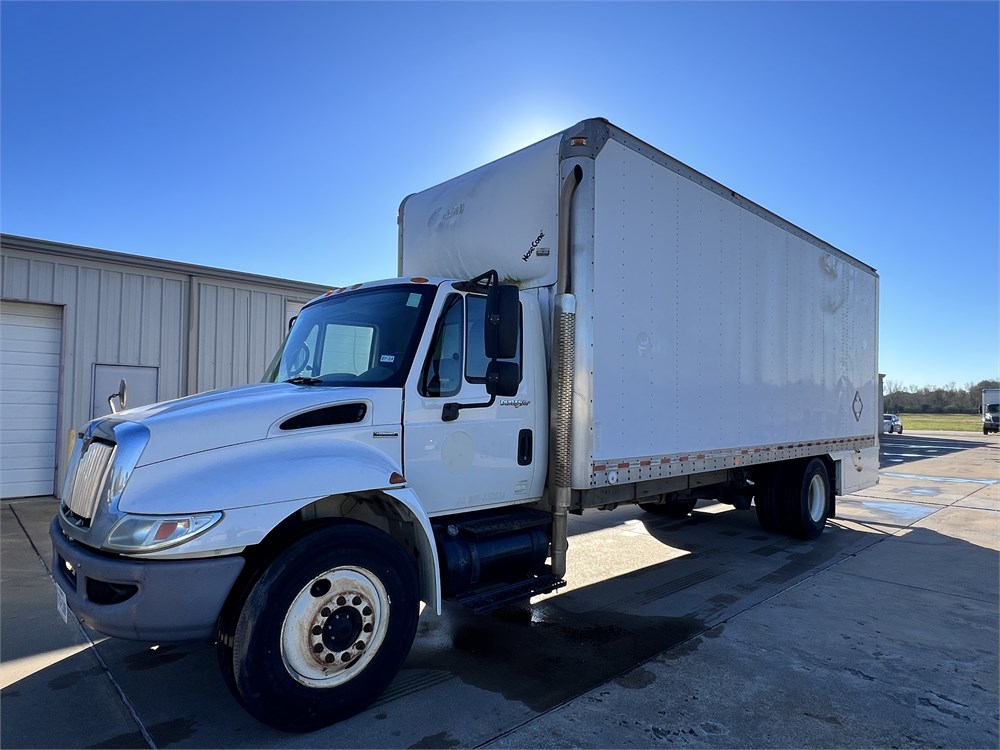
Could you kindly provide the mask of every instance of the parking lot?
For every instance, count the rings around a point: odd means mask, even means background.
[[[261,725],[242,711],[223,684],[212,644],[149,644],[104,638],[56,615],[47,526],[57,507],[54,498],[3,502],[0,667],[0,744],[5,748],[64,747],[440,747],[998,747],[998,592],[1000,588],[1000,438],[969,433],[909,433],[883,436],[880,485],[838,500],[838,515],[818,541],[804,542],[761,531],[753,513],[703,501],[685,521],[650,516],[633,507],[589,512],[571,523],[569,586],[522,608],[479,617],[450,604],[441,617],[425,611],[407,665],[378,702],[360,716],[310,735],[288,735]]]

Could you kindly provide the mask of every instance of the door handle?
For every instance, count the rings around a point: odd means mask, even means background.
[[[528,429],[523,429],[519,431],[518,442],[518,465],[525,466],[532,464],[533,448],[533,439],[532,430]]]

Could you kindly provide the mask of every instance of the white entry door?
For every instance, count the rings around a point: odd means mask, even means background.
[[[54,494],[58,437],[57,433],[62,333],[62,307],[3,300],[0,304],[0,456],[0,497],[7,498],[36,496]]]

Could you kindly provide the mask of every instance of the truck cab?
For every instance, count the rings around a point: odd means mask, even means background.
[[[305,307],[264,378],[265,382],[288,383],[313,390],[332,389],[345,403],[292,418],[298,427],[319,427],[328,419],[339,420],[345,412],[363,419],[370,409],[372,429],[365,432],[365,440],[398,466],[429,516],[458,509],[479,509],[538,499],[542,494],[546,462],[545,441],[534,438],[545,430],[546,405],[544,360],[537,304],[530,296],[521,306],[527,308],[516,331],[515,354],[501,363],[509,366],[514,378],[511,392],[491,401],[487,380],[492,359],[486,355],[486,290],[451,280],[419,278],[367,284],[348,290],[337,290]],[[371,388],[380,391],[377,405],[370,393]],[[462,480],[472,473],[477,477],[474,483]],[[460,410],[463,420],[453,418]]]
[[[982,402],[981,409],[984,435],[1000,432],[1000,389],[996,388],[984,388],[982,391]]]
[[[78,438],[59,515],[53,520],[54,570],[71,609],[93,628],[113,636],[158,640],[212,638],[239,650],[239,619],[259,616],[247,607],[265,572],[292,550],[322,549],[375,535],[371,544],[339,561],[288,568],[293,583],[265,584],[268,598],[295,595],[280,623],[291,682],[247,708],[276,726],[292,715],[276,694],[346,682],[359,672],[368,679],[350,683],[359,700],[367,683],[380,693],[384,674],[394,673],[414,634],[418,601],[440,612],[442,597],[466,597],[474,607],[484,585],[495,599],[498,587],[517,597],[550,590],[562,582],[541,574],[548,549],[547,514],[536,509],[512,514],[510,508],[540,500],[547,467],[545,363],[538,301],[507,286],[503,304],[495,283],[411,277],[334,290],[304,306],[261,384],[219,391],[125,411],[90,423]],[[233,685],[247,664],[262,661],[242,654],[231,657]],[[190,606],[178,606],[170,591],[190,591]],[[293,728],[311,727],[298,710]],[[368,661],[381,656],[386,666],[374,671]],[[492,508],[504,508],[503,518],[490,516]],[[313,629],[334,634],[316,639]],[[331,713],[316,713],[329,724]]]

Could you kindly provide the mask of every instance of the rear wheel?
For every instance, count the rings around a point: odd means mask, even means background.
[[[418,617],[418,588],[414,565],[400,545],[382,531],[363,524],[342,522],[311,532],[279,556],[260,576],[233,618],[232,638],[219,639],[220,660],[227,682],[238,701],[257,719],[278,729],[297,732],[311,731],[356,714],[376,699],[394,677],[412,645]]]
[[[781,474],[775,474],[765,480],[758,482],[753,499],[754,506],[759,525],[766,531],[773,533],[782,533],[785,529],[781,496]]]
[[[797,466],[804,467],[799,471],[792,469],[786,476],[784,496],[786,517],[789,533],[808,540],[818,537],[825,527],[830,511],[832,495],[830,479],[825,463],[820,458],[813,458]]]

